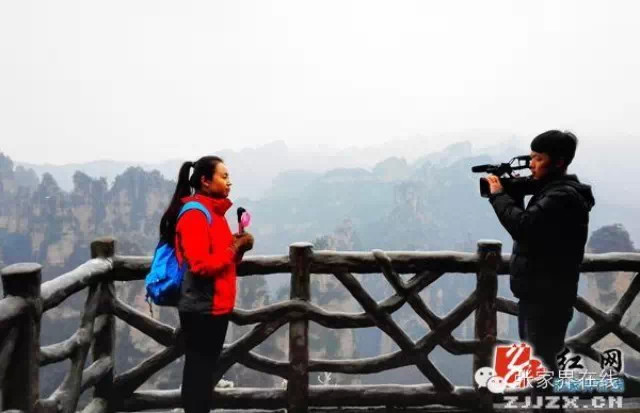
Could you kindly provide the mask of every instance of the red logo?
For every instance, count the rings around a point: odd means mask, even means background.
[[[530,380],[543,375],[546,370],[541,361],[531,357],[532,351],[530,346],[524,342],[519,344],[505,345],[498,345],[495,350],[494,367],[496,376],[503,377],[507,388],[524,388],[528,386]]]

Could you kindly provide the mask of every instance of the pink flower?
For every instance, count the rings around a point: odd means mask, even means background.
[[[247,227],[250,225],[251,218],[250,214],[246,211],[244,212],[243,212],[241,216],[239,225],[240,229],[240,233],[241,232]]]

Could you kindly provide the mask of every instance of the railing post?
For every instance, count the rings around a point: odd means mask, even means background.
[[[24,412],[35,412],[39,401],[39,368],[40,346],[40,325],[43,305],[40,293],[41,281],[41,265],[34,263],[11,264],[0,272],[5,296],[15,296],[25,298],[30,305],[26,313],[20,316],[15,325],[19,332],[13,355],[9,364],[2,389],[3,410],[20,410]]]
[[[115,254],[115,239],[108,237],[101,237],[103,238],[98,238],[93,241],[90,246],[91,258],[112,258]]]
[[[94,338],[92,353],[93,360],[96,361],[104,357],[109,357],[112,363],[112,367],[111,371],[95,384],[93,396],[94,400],[99,399],[103,399],[107,404],[107,411],[112,411],[112,405],[115,362],[115,316],[109,310],[111,303],[115,296],[114,280],[110,279],[102,282],[102,290],[101,301],[99,309],[100,315],[98,319],[100,322],[98,331]],[[91,258],[112,258],[115,253],[115,240],[112,238],[100,238],[95,240],[91,244]]]
[[[290,366],[287,387],[288,413],[308,412],[309,396],[309,373],[308,369],[309,359],[308,336],[309,325],[308,318],[290,322],[289,331],[289,358]],[[291,280],[290,299],[295,300],[310,301],[310,269],[313,252],[311,243],[295,243],[290,246],[290,258],[292,273]]]
[[[475,338],[481,342],[480,349],[474,354],[472,375],[474,376],[476,371],[482,367],[493,367],[493,352],[497,336],[497,309],[496,305],[497,297],[497,272],[501,257],[501,249],[502,245],[500,241],[490,240],[479,240],[477,246],[477,252],[479,260],[477,276],[477,291],[479,302],[478,308],[475,312]],[[488,399],[486,408],[492,408]],[[477,388],[477,384],[472,376],[473,385]]]

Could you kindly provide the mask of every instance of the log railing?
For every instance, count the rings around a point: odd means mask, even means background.
[[[483,366],[492,366],[493,345],[509,341],[497,338],[497,312],[517,315],[517,303],[497,296],[497,276],[508,273],[509,256],[501,254],[501,243],[496,241],[479,241],[477,253],[443,252],[350,252],[314,251],[309,243],[292,244],[288,256],[247,257],[238,267],[238,276],[291,273],[291,300],[256,309],[234,309],[231,321],[238,325],[255,325],[252,330],[224,348],[214,374],[215,383],[236,363],[288,380],[286,389],[240,388],[214,389],[216,406],[235,409],[252,408],[306,411],[309,406],[423,406],[433,404],[490,410],[496,398],[473,387],[455,386],[428,358],[437,345],[454,355],[473,354],[472,372]],[[180,328],[167,325],[139,311],[117,298],[114,292],[114,281],[142,280],[149,269],[151,257],[115,256],[114,239],[98,239],[91,244],[92,259],[69,273],[42,284],[39,264],[15,264],[2,269],[5,298],[0,301],[0,383],[2,387],[2,410],[57,412],[75,412],[82,392],[93,389],[93,397],[84,411],[88,413],[169,409],[181,407],[179,390],[138,390],[149,378],[183,354]],[[640,253],[586,254],[581,270],[588,273],[622,271],[636,273],[630,286],[610,312],[604,313],[579,296],[576,309],[592,318],[596,324],[566,341],[570,348],[597,361],[600,355],[592,346],[611,332],[636,352],[640,352],[640,337],[619,323],[640,290]],[[378,327],[396,342],[400,350],[390,354],[355,360],[309,360],[309,321],[331,329]],[[42,313],[57,306],[73,294],[84,289],[88,292],[79,328],[71,337],[57,344],[41,347],[39,337]],[[351,374],[371,374],[410,365],[414,366],[426,377],[424,385],[309,386],[309,372],[331,372]],[[477,274],[476,289],[446,316],[438,317],[418,294],[447,272]],[[114,375],[115,325],[116,316],[165,347],[133,368],[118,375]],[[365,310],[359,313],[330,312],[310,303],[310,278],[315,274],[333,274]],[[288,322],[289,326],[289,362],[279,361],[254,353],[253,349]],[[59,387],[47,398],[39,396],[39,366],[70,360],[70,368]],[[407,302],[431,330],[415,343],[390,316]],[[396,293],[379,303],[373,299],[354,274],[382,273]],[[458,340],[451,333],[475,310],[475,335],[473,340]],[[640,397],[640,379],[624,375],[627,396]],[[399,274],[416,274],[406,282]]]

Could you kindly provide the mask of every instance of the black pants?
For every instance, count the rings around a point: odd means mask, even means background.
[[[215,316],[207,314],[179,312],[180,320],[185,342],[185,359],[181,394],[182,402],[185,413],[204,413],[210,411],[214,384],[213,375],[216,363],[222,350],[229,321],[229,315]]]
[[[553,371],[553,377],[557,378],[559,369],[557,361],[557,354],[561,352],[564,346],[565,337],[568,325],[573,316],[573,306],[562,304],[564,303],[553,302],[543,303],[524,300],[520,300],[518,304],[519,309],[518,320],[519,335],[521,340],[530,344],[535,356],[540,359],[548,370]]]

